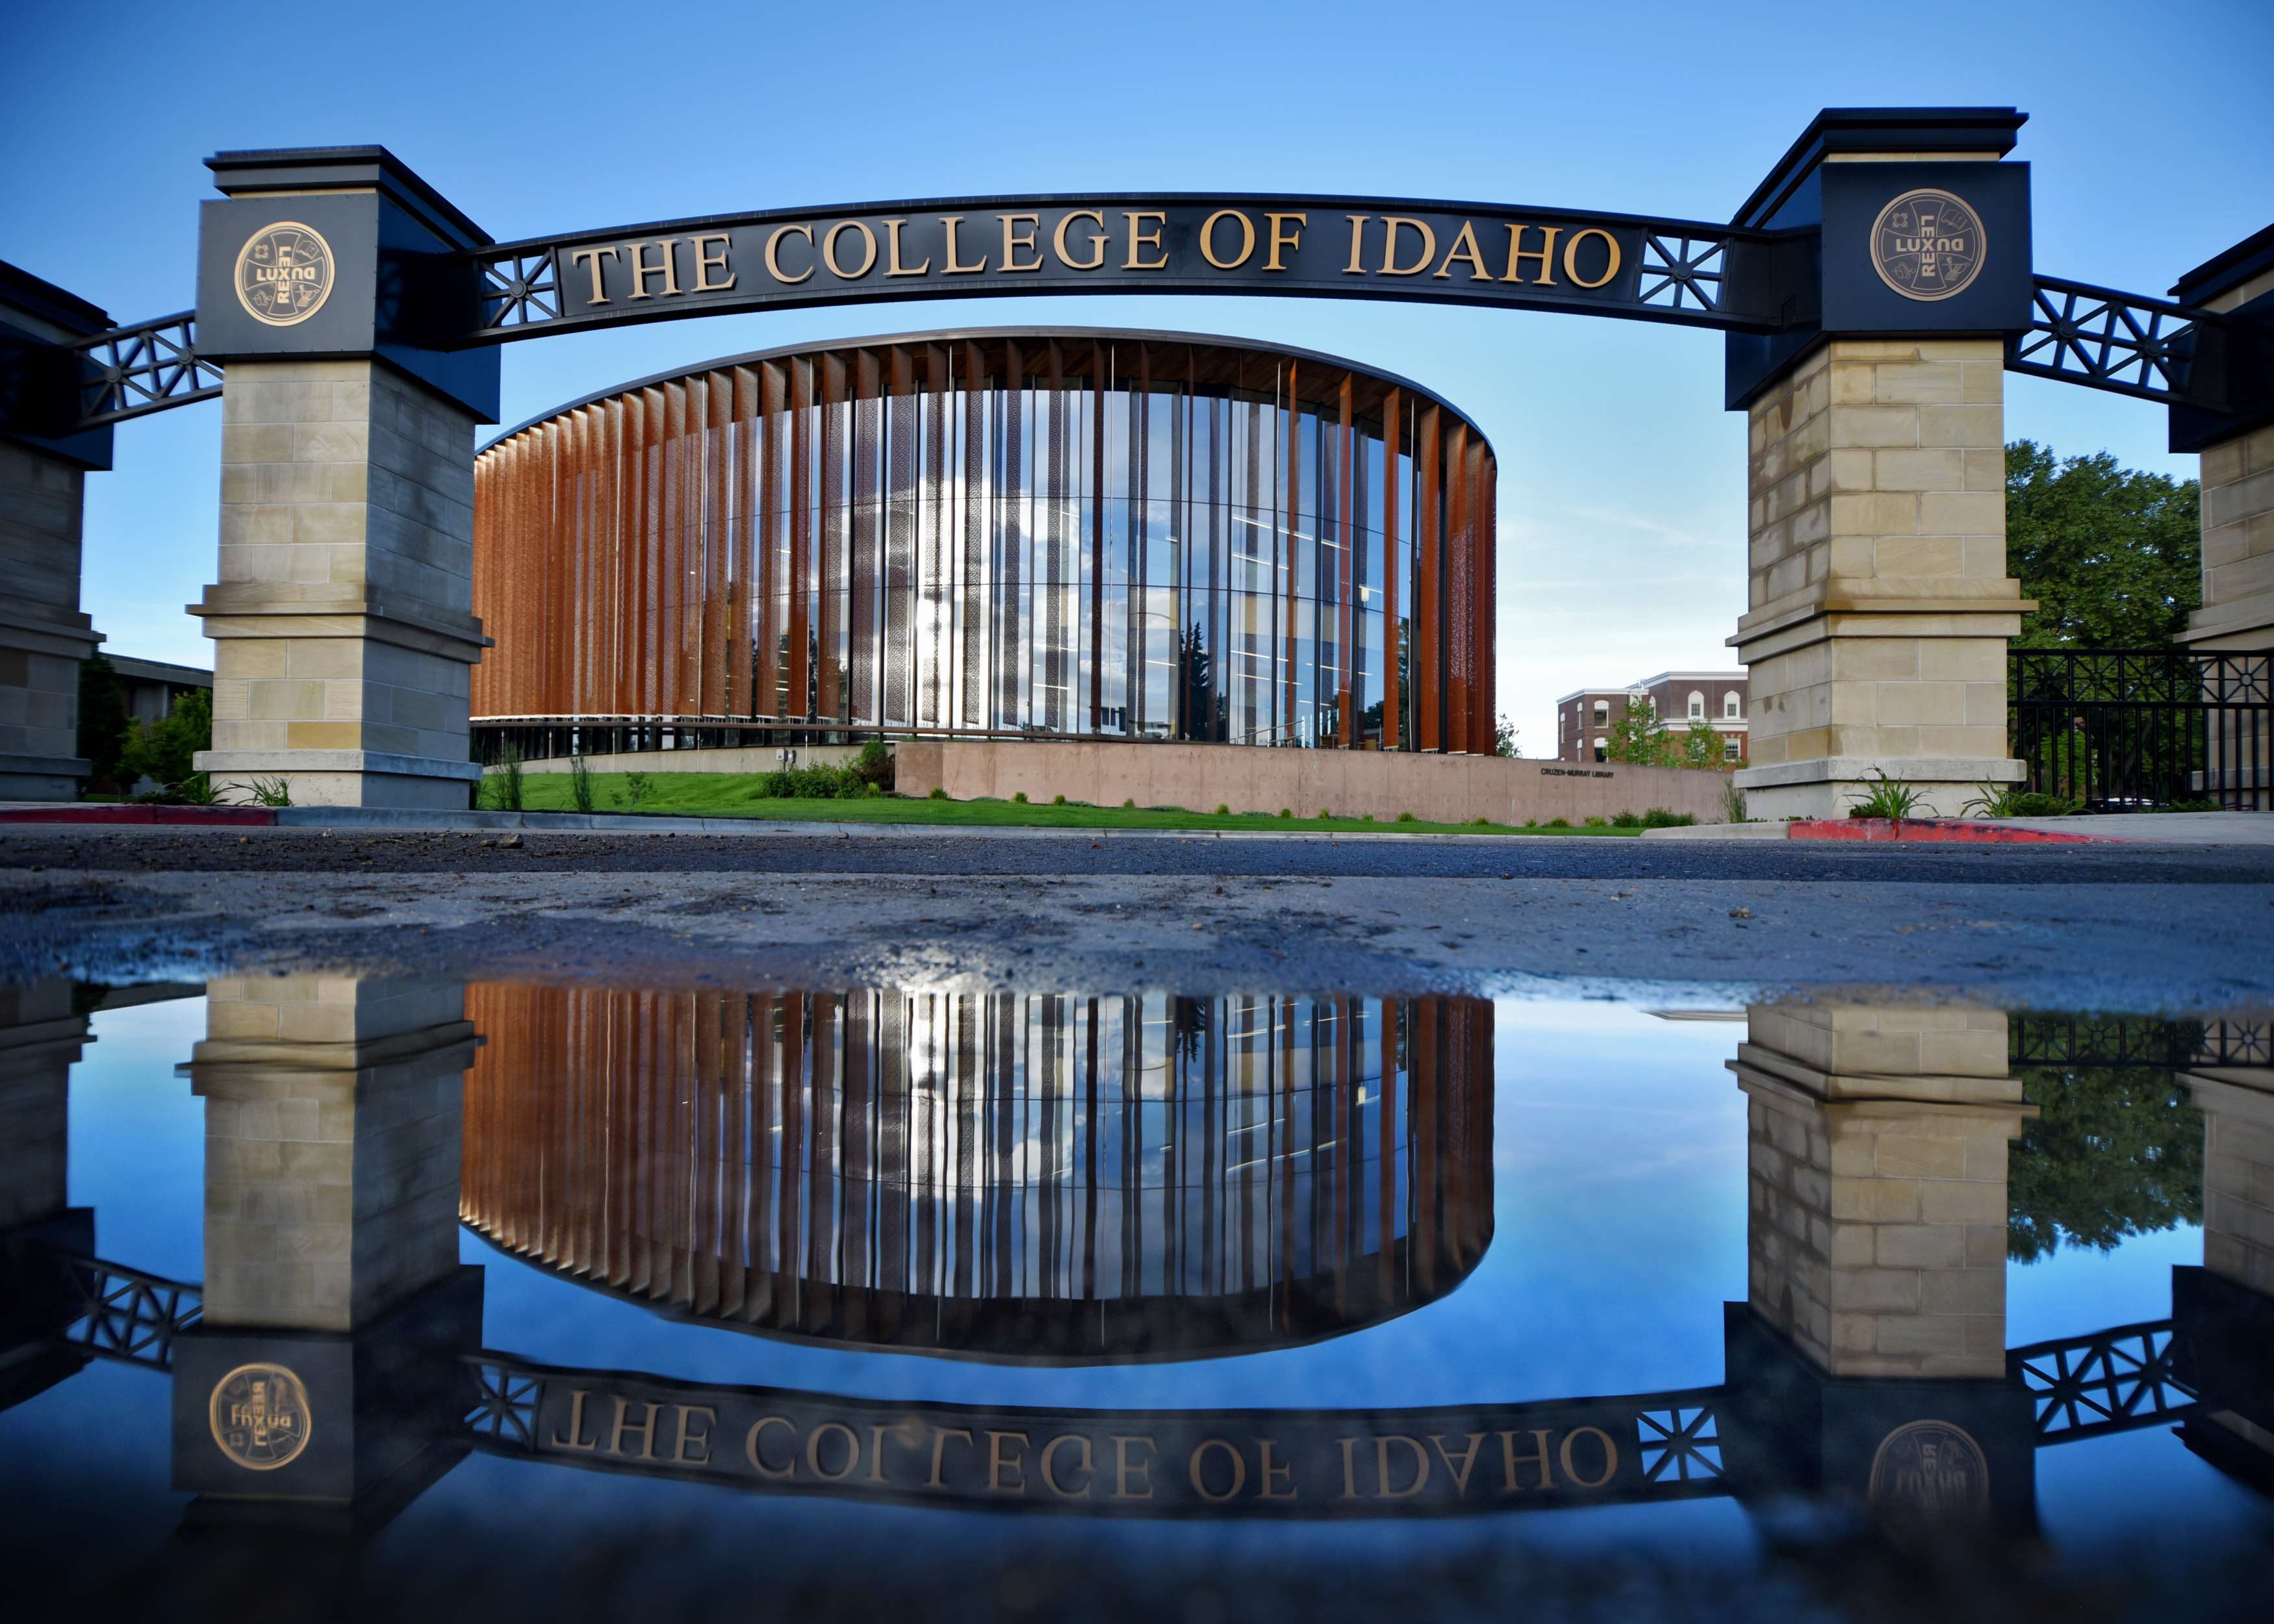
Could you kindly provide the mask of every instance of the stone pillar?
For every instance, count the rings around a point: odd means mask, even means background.
[[[2007,742],[2007,648],[2028,605],[2007,569],[2002,410],[2003,335],[2028,327],[2032,282],[2027,169],[2001,162],[2024,117],[2012,109],[1826,109],[1736,214],[1735,224],[1788,234],[1790,259],[1765,249],[1786,315],[1782,332],[1728,336],[1728,404],[1748,411],[1749,604],[1730,642],[1750,670],[1751,710],[1748,763],[1736,774],[1753,817],[1842,816],[1883,776],[1910,786],[1921,814],[1955,815],[1986,788],[2023,779]]]
[[[1747,1039],[1731,1066],[1749,1100],[1749,1300],[1753,1312],[1824,1373],[1837,1377],[1952,1377],[2003,1380],[2008,1145],[2033,1113],[2008,1073],[2007,1018],[1999,1013],[1951,1009],[1818,1006],[1754,1006]]]
[[[213,748],[196,761],[220,785],[281,777],[296,803],[463,810],[480,771],[469,759],[470,668],[486,643],[471,608],[474,414],[375,359],[233,361],[225,378],[220,580],[192,609],[216,643]]]
[[[1750,607],[1731,643],[1750,671],[1752,703],[1750,765],[1736,775],[1754,817],[1841,816],[1881,771],[1920,792],[1924,811],[1954,816],[1985,786],[2019,782],[2025,769],[2007,753],[2007,650],[2026,606],[2006,568],[2001,344],[1992,340],[1830,340],[1755,400],[1749,412]]]
[[[102,640],[79,606],[85,475],[109,467],[110,429],[71,434],[67,419],[78,410],[70,356],[57,347],[112,326],[105,312],[11,266],[0,263],[0,371],[10,375],[11,398],[0,402],[0,801],[72,801],[90,768],[77,751],[79,667]]]
[[[2207,1270],[2274,1300],[2274,1069],[2260,1066],[2209,1069],[2180,1072],[2179,1080],[2187,1086],[2204,1117],[2203,1261]]]
[[[77,1304],[65,1289],[52,1249],[89,1253],[94,1246],[94,1213],[67,1207],[69,1073],[91,1038],[87,1017],[75,1008],[73,982],[54,979],[20,989],[0,989],[0,1410],[14,1406],[77,1372],[86,1357],[53,1341],[76,1314]]]
[[[443,348],[481,321],[475,253],[491,239],[383,147],[223,154],[207,162],[225,198],[202,206],[198,327],[201,350],[223,364],[223,454],[219,578],[193,609],[216,643],[213,748],[198,762],[222,786],[281,778],[295,803],[463,810],[480,777],[469,749],[470,669],[486,644],[471,606],[474,427],[497,416],[499,363],[494,347]]]

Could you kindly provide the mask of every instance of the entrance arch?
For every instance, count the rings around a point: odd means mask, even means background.
[[[464,804],[469,671],[487,643],[471,610],[473,427],[497,416],[500,346],[550,333],[744,310],[921,297],[1141,291],[1383,298],[1558,311],[1716,327],[1727,335],[1727,404],[1749,414],[1749,609],[1731,641],[1752,671],[1753,745],[1743,783],[1757,816],[1838,811],[1875,775],[1907,779],[1936,812],[2022,774],[2005,751],[2003,651],[2027,607],[2004,561],[2002,372],[2050,375],[2169,404],[2175,449],[2207,451],[2205,603],[2195,636],[2229,649],[2274,647],[2274,589],[2255,568],[2267,507],[2259,444],[2274,416],[2274,229],[2248,240],[2183,281],[2181,304],[2036,276],[2030,255],[2028,166],[2005,162],[2025,117],[2011,109],[1826,109],[1725,224],[1573,210],[1371,198],[1171,193],[967,199],[710,217],[499,244],[382,147],[230,153],[208,160],[224,198],[204,205],[198,311],[125,329],[16,321],[20,375],[5,426],[39,477],[108,465],[110,424],[222,392],[225,409],[220,579],[196,607],[217,648],[215,748],[200,764],[227,779],[283,777],[298,801],[411,807]],[[76,501],[30,544],[76,566]],[[28,475],[7,498],[13,510],[47,515]]]

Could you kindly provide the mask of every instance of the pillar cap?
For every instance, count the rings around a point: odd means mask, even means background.
[[[2266,227],[2182,274],[2169,290],[2172,298],[2184,304],[2202,305],[2274,267],[2274,223]]]
[[[218,153],[204,161],[215,175],[216,189],[232,199],[282,192],[377,191],[420,220],[439,237],[459,249],[487,247],[495,241],[491,236],[382,145],[332,147],[236,150]]]
[[[2000,158],[2012,150],[2029,116],[2011,107],[1955,107],[1948,108],[1824,108],[1732,217],[1733,225],[1766,226],[1796,185],[1826,158],[1851,154],[1933,154],[1992,153]]]

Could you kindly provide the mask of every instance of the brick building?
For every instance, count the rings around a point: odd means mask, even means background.
[[[1747,761],[1750,698],[1747,673],[1742,671],[1662,673],[1623,687],[1578,690],[1557,700],[1557,760],[1597,761],[1607,759],[1612,721],[1626,717],[1630,704],[1648,698],[1668,731],[1678,736],[1695,720],[1704,721],[1721,736],[1723,760],[1735,765]]]

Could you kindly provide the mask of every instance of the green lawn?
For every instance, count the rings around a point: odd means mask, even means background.
[[[747,774],[653,772],[647,775],[651,792],[636,809],[644,815],[920,824],[1062,828],[1429,833],[1635,835],[1639,829],[1522,829],[1499,824],[1380,821],[1349,817],[1281,817],[1259,813],[1212,814],[1160,808],[1103,808],[1074,803],[1060,806],[1020,803],[990,799],[964,801],[882,798],[848,800],[767,799],[757,795],[757,778]],[[574,811],[570,774],[524,772],[524,810]],[[595,812],[624,813],[632,809],[624,773],[597,772],[592,775]],[[494,805],[494,783],[486,786],[484,805]]]

